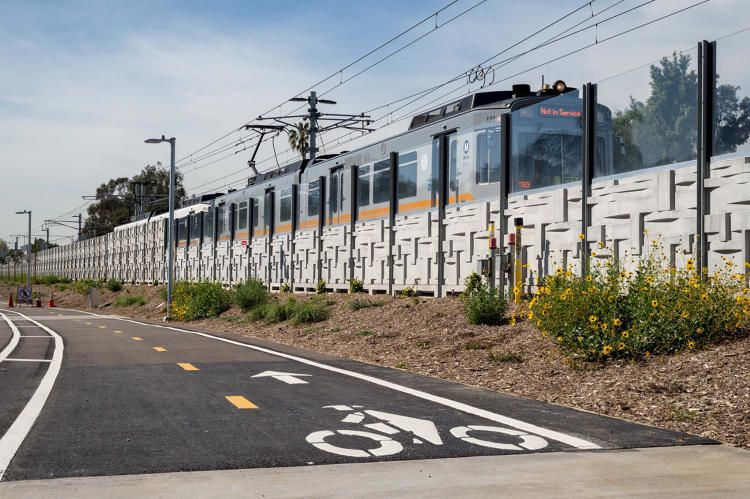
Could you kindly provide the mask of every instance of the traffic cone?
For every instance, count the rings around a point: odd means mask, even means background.
[[[9,308],[13,308],[14,306],[13,297],[12,293],[10,294],[9,295],[8,306]]]
[[[53,308],[55,307],[54,298],[52,294],[51,293],[48,305],[48,307]]]

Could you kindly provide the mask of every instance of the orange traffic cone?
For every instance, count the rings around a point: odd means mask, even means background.
[[[13,308],[14,306],[13,297],[12,293],[10,294],[9,295],[8,306],[9,308]]]
[[[55,307],[54,298],[52,294],[51,293],[48,305],[48,307],[53,308]]]

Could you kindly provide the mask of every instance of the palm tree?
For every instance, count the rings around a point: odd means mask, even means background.
[[[289,144],[292,149],[300,153],[303,160],[305,158],[309,149],[308,137],[309,137],[309,122],[298,122],[293,129],[287,131]]]

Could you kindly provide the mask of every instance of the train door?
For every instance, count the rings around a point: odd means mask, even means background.
[[[266,272],[265,279],[268,286],[270,286],[273,281],[273,276],[275,273],[273,267],[275,263],[273,260],[273,244],[274,219],[275,215],[274,210],[275,195],[273,186],[265,190],[264,213],[265,231],[267,236],[266,255]]]
[[[433,174],[437,176],[437,183],[433,175],[433,185],[437,190],[437,196],[433,196],[437,202],[438,212],[438,233],[436,263],[437,296],[443,296],[445,257],[444,247],[445,235],[445,218],[446,206],[456,203],[458,199],[457,150],[457,132],[452,131],[433,138]]]
[[[329,196],[328,225],[337,225],[346,222],[344,215],[344,170],[343,166],[339,166],[332,169],[329,174]]]

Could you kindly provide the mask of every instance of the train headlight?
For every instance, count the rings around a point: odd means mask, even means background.
[[[562,80],[557,80],[554,84],[554,89],[559,93],[564,93],[567,88],[567,87],[566,83]]]

